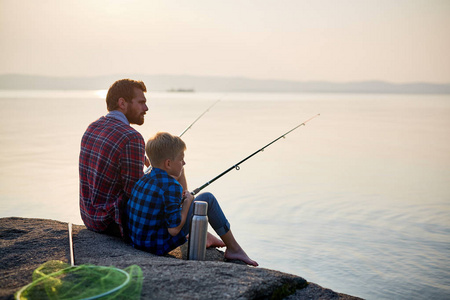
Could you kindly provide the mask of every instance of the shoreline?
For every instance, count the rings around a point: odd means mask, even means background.
[[[211,299],[215,298],[242,299],[265,299],[273,297],[280,299],[362,299],[360,298],[335,292],[310,282],[298,276],[264,268],[252,267],[238,263],[224,262],[223,252],[216,249],[208,249],[206,261],[186,261],[186,244],[174,250],[165,256],[158,256],[135,249],[117,238],[89,231],[84,225],[73,225],[73,241],[75,265],[90,264],[119,267],[123,269],[134,264],[140,266],[144,274],[144,278],[141,299],[161,299],[180,298]],[[0,284],[0,299],[14,299],[14,292],[31,282],[31,273],[43,263],[50,260],[59,260],[70,263],[70,253],[68,229],[68,223],[45,219],[9,217],[0,219],[0,270],[3,275]]]

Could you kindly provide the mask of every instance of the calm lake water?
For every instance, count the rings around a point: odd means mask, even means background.
[[[450,299],[450,95],[296,94],[257,94],[147,93],[149,109],[144,126],[135,126],[146,139],[160,130],[179,134],[215,101],[222,99],[194,125],[183,137],[188,147],[186,154],[186,170],[190,190],[195,189],[297,125],[317,114],[322,114],[261,152],[205,189],[216,195],[231,224],[234,235],[249,255],[263,267],[294,274],[333,290],[369,299]],[[0,189],[1,217],[14,216],[51,219],[82,224],[78,207],[78,159],[80,139],[88,124],[107,112],[102,91],[0,91]]]

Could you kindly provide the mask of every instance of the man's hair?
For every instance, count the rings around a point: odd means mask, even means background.
[[[112,111],[118,108],[118,98],[124,98],[127,102],[131,102],[135,95],[135,88],[139,89],[146,93],[147,90],[145,85],[142,81],[138,81],[129,79],[122,79],[118,80],[111,85],[108,91],[106,98],[107,107],[108,111]]]
[[[164,162],[167,158],[168,159],[174,160],[178,154],[186,150],[186,145],[180,137],[171,135],[170,133],[164,132],[158,132],[156,135],[148,140],[146,146],[146,153],[149,158],[150,162],[152,166],[157,166]]]

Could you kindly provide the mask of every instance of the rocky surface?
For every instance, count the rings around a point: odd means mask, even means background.
[[[177,248],[168,255],[162,257],[134,249],[117,238],[89,231],[84,226],[73,225],[73,240],[76,265],[91,264],[125,268],[134,264],[139,265],[143,271],[144,277],[141,299],[289,299],[360,299],[323,288],[298,276],[267,269],[251,267],[239,263],[224,262],[223,253],[216,249],[207,249],[207,261],[186,261],[186,247]],[[14,293],[23,286],[31,282],[32,271],[48,260],[60,260],[70,263],[68,224],[52,220],[17,218],[0,218],[0,299],[14,299]]]

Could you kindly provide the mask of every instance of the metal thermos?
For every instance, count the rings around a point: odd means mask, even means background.
[[[208,224],[207,209],[208,211],[208,203],[203,201],[194,201],[194,209],[193,215],[191,220],[189,237],[188,246],[188,260],[205,260],[206,250],[206,244]]]

